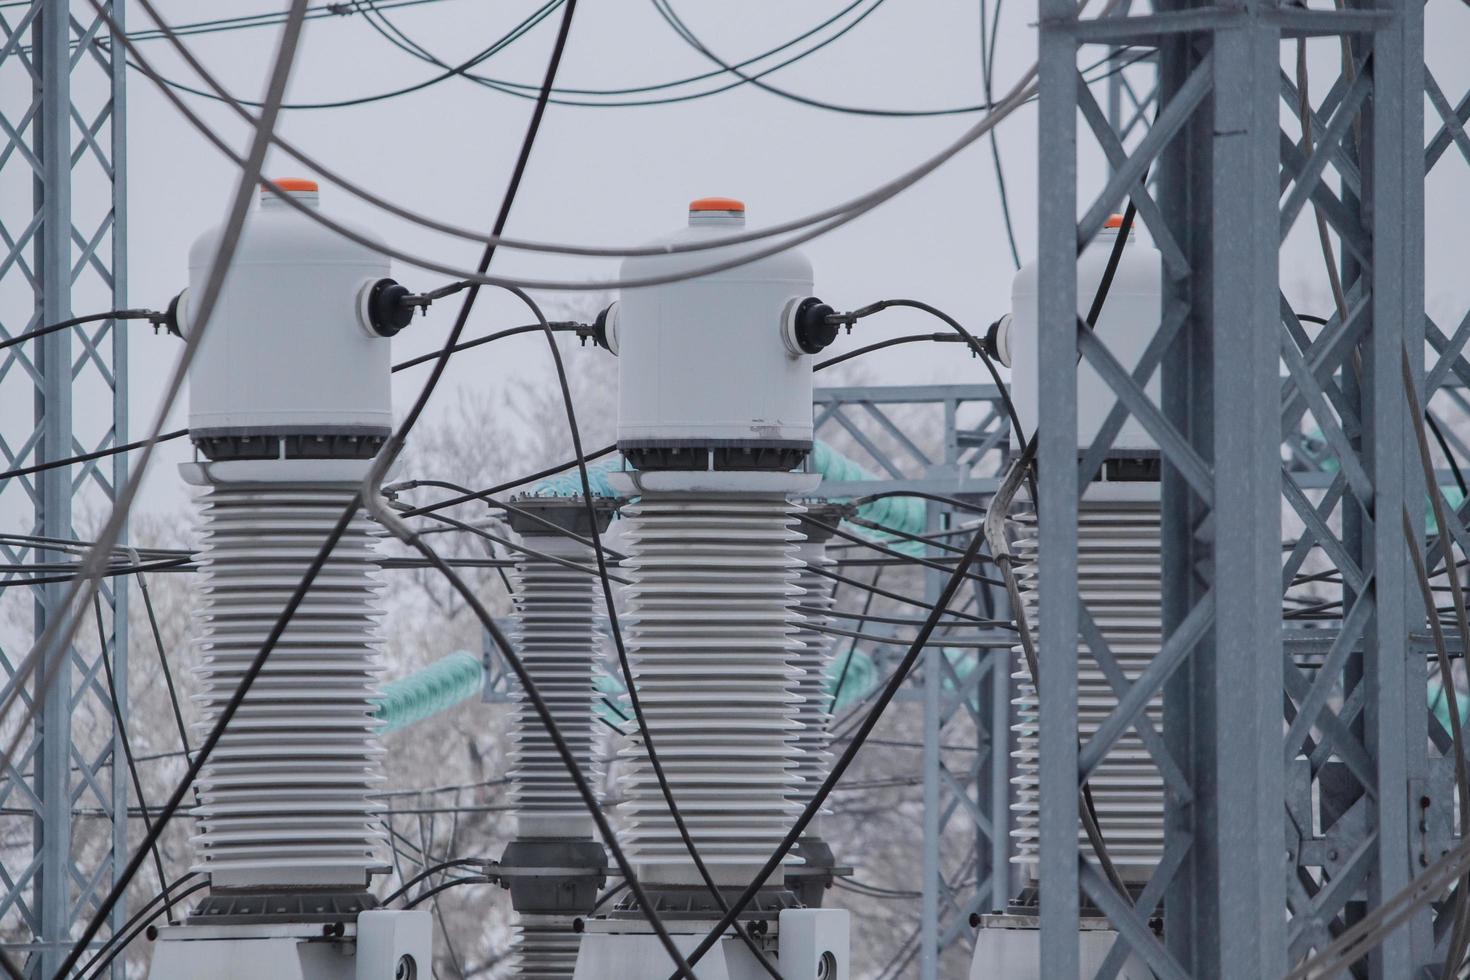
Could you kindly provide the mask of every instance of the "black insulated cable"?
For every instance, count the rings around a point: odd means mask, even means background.
[[[97,459],[134,451],[149,445],[149,440],[145,439],[119,446],[7,471],[0,474],[0,483],[13,478],[51,470]],[[180,429],[159,435],[152,441],[154,445],[187,436],[190,430]]]
[[[121,321],[136,320],[149,320],[157,327],[165,325],[169,319],[167,313],[146,309],[124,309],[76,317],[30,330],[7,338],[0,338],[0,351],[53,333],[89,323],[111,320]]]

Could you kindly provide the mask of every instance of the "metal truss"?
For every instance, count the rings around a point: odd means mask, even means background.
[[[1422,6],[1385,0],[1316,8],[1259,0],[1216,4],[1156,0],[1153,11],[1082,21],[1073,0],[1041,0],[1041,204],[1040,369],[1051,387],[1040,417],[1042,975],[1077,976],[1079,896],[1085,894],[1119,934],[1101,976],[1114,976],[1129,952],[1161,976],[1277,977],[1400,889],[1433,857],[1426,831],[1448,812],[1425,752],[1424,660],[1406,641],[1424,618],[1409,585],[1405,503],[1421,499],[1401,365],[1408,356],[1417,382],[1425,328],[1436,349],[1462,346],[1469,326],[1438,342],[1423,313]],[[1125,415],[1139,418],[1159,445],[1164,463],[1164,645],[1144,673],[1117,686],[1118,707],[1095,736],[1078,746],[1075,711],[1078,639],[1105,670],[1116,667],[1082,604],[1063,598],[1076,595],[1077,508]],[[1137,727],[1166,786],[1165,855],[1141,893],[1121,897],[1077,845],[1077,789],[1119,736]],[[1161,327],[1138,365],[1124,365],[1077,319],[1076,255],[1128,198],[1163,254],[1165,300]],[[1093,45],[1153,47],[1161,76],[1158,112],[1147,133],[1128,149],[1077,75],[1078,50]],[[1339,243],[1344,309],[1321,328],[1304,325],[1281,290],[1278,251],[1293,226],[1318,217]],[[1341,578],[1341,618],[1309,643],[1283,642],[1282,595],[1309,558]],[[1365,968],[1376,977],[1412,977],[1434,960],[1436,925],[1426,911],[1383,942]],[[1078,467],[1075,382],[1079,357],[1108,382],[1119,401]],[[1084,209],[1075,194],[1078,113],[1112,164],[1112,176]],[[1281,67],[1300,40],[1341,53],[1342,70],[1304,94]],[[1326,481],[1302,481],[1269,432],[1294,442],[1314,430],[1339,467]],[[1281,551],[1283,511],[1305,528],[1289,551]],[[1159,691],[1165,700],[1161,738],[1143,709]],[[1159,403],[1144,392],[1153,374],[1162,376]],[[1306,115],[1308,138],[1282,125]],[[1164,936],[1149,926],[1162,901]]]
[[[1010,655],[1008,646],[969,651],[961,661],[948,655],[940,638],[924,649],[906,698],[922,704],[923,728],[922,770],[923,784],[920,920],[903,954],[916,961],[920,980],[936,980],[943,951],[958,941],[973,947],[972,914],[1004,907],[1011,893],[1009,822]],[[814,419],[817,437],[853,445],[853,457],[881,474],[879,481],[823,482],[820,493],[831,500],[855,497],[880,490],[923,491],[978,503],[994,492],[1008,446],[1010,427],[997,389],[989,384],[828,388],[815,392]],[[960,611],[974,610],[989,618],[1006,618],[1004,593],[978,585]],[[930,533],[975,520],[975,515],[937,502],[928,504],[926,524]],[[925,570],[925,598],[934,602],[943,589],[945,572]],[[976,752],[942,757],[940,746],[973,737]],[[896,667],[902,648],[880,648],[880,677]],[[962,837],[973,842],[957,865],[943,844]],[[956,884],[972,876],[974,885]],[[932,548],[928,557],[944,557]]]
[[[37,0],[0,6],[0,340],[80,314],[125,306],[126,259],[124,70],[104,21],[86,0]],[[102,626],[82,632],[38,704],[32,680],[21,703],[36,708],[36,723],[27,731],[0,724],[5,745],[19,739],[12,765],[0,775],[0,936],[8,952],[25,957],[27,976],[52,977],[70,947],[74,927],[89,920],[127,854],[127,779],[102,657],[109,658],[125,717],[127,678],[127,578],[113,578],[101,588]],[[124,331],[110,321],[59,332],[0,351],[0,470],[22,468],[118,445],[128,439],[127,346]],[[18,477],[0,483],[0,510],[6,527],[27,528],[36,540],[0,540],[0,557],[11,571],[0,572],[0,584],[32,576],[12,570],[19,566],[76,560],[76,548],[55,546],[82,536],[77,530],[104,519],[126,474],[125,455]],[[63,582],[0,592],[22,624],[0,634],[0,692],[17,685],[16,668],[61,602]],[[127,916],[121,903],[113,912],[113,927]],[[102,818],[73,819],[83,809]],[[106,4],[120,22],[122,5]]]

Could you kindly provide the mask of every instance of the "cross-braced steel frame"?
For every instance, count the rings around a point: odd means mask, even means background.
[[[1084,893],[1118,931],[1118,943],[1101,976],[1113,976],[1129,951],[1160,976],[1277,976],[1403,887],[1432,858],[1424,829],[1449,807],[1429,782],[1423,654],[1410,652],[1409,631],[1423,627],[1423,608],[1410,584],[1404,507],[1422,494],[1401,370],[1406,355],[1417,386],[1423,379],[1423,6],[1386,0],[1313,8],[1263,0],[1156,0],[1153,11],[1082,20],[1073,0],[1041,0],[1040,369],[1054,395],[1040,406],[1042,974],[1077,976],[1079,897]],[[1139,418],[1159,445],[1163,462],[1165,640],[1150,667],[1117,689],[1118,707],[1094,737],[1078,746],[1075,709],[1078,647],[1107,667],[1112,658],[1076,597],[1077,506],[1126,414]],[[1167,788],[1163,860],[1140,894],[1120,897],[1077,843],[1077,790],[1119,735],[1138,728]],[[1127,198],[1162,252],[1165,300],[1161,325],[1138,365],[1122,365],[1077,316],[1076,256]],[[1127,150],[1077,74],[1080,47],[1129,44],[1156,48],[1160,74],[1158,112],[1147,134]],[[1296,224],[1323,221],[1342,283],[1344,309],[1319,328],[1304,325],[1282,291],[1278,249]],[[1342,580],[1342,618],[1317,656],[1302,659],[1282,645],[1282,594],[1311,555],[1330,566]],[[1434,922],[1428,910],[1379,945],[1366,969],[1383,977],[1409,977],[1434,960]],[[1075,383],[1079,357],[1106,379],[1119,400],[1095,443],[1078,454]],[[1317,427],[1340,465],[1326,489],[1308,488],[1282,466],[1280,439]],[[1086,208],[1077,207],[1077,115],[1112,162],[1112,176]],[[1299,40],[1340,52],[1341,69],[1304,94],[1285,70]],[[1306,529],[1282,552],[1283,508]],[[1155,732],[1144,707],[1163,692],[1163,732]],[[1162,399],[1152,402],[1143,385],[1159,373]],[[1310,138],[1286,124],[1304,114]],[[1163,937],[1149,927],[1162,902]]]
[[[124,64],[104,19],[84,0],[39,0],[0,8],[0,340],[83,313],[123,308],[126,276]],[[59,580],[0,591],[8,617],[0,637],[0,692],[20,684],[23,695],[14,714],[34,706],[36,722],[23,731],[15,719],[0,720],[4,743],[19,745],[0,782],[0,938],[11,955],[24,957],[28,976],[51,977],[70,947],[75,925],[89,920],[127,854],[127,776],[102,657],[109,657],[124,714],[127,684],[126,578],[103,580],[102,625],[79,636],[41,695],[35,677],[17,676],[17,666],[60,606],[65,584]],[[114,321],[62,330],[0,351],[0,470],[26,468],[124,443],[127,437],[127,347],[125,333]],[[101,523],[127,470],[124,454],[11,478],[0,484],[0,509],[6,527],[29,528],[29,536],[0,539],[0,583],[62,577],[35,568],[76,560],[78,528]],[[122,21],[122,5],[108,3],[112,17]],[[126,916],[120,904],[113,912],[114,926]]]
[[[1010,660],[1007,645],[974,651],[960,664],[945,651],[942,637],[925,648],[904,699],[921,703],[923,722],[921,771],[923,783],[919,924],[900,952],[902,963],[915,962],[920,980],[937,980],[943,951],[958,942],[973,946],[972,914],[1004,907],[1011,893],[1009,818]],[[877,470],[878,479],[848,482],[823,481],[819,494],[838,501],[884,490],[934,493],[980,505],[995,490],[1009,441],[1010,426],[997,389],[989,384],[823,388],[814,393],[814,421],[817,438],[852,442],[854,458]],[[938,533],[976,516],[939,501],[927,505],[927,533]],[[1004,592],[977,585],[971,598],[976,611],[993,618],[1005,617]],[[926,600],[936,601],[946,578],[944,571],[925,569]],[[879,676],[887,676],[900,658],[902,647],[879,648]],[[962,733],[974,743],[975,752],[945,754],[941,748],[958,740]],[[944,842],[964,836],[973,843],[956,858]],[[938,446],[930,444],[935,432],[943,434]],[[930,548],[930,560],[947,556]],[[907,968],[898,968],[892,976],[910,975]]]

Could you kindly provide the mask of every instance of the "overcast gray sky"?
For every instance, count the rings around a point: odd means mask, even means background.
[[[628,245],[678,227],[689,199],[714,193],[745,199],[751,225],[774,223],[859,194],[935,151],[975,121],[974,115],[904,120],[851,116],[800,106],[747,85],[707,99],[643,108],[550,107],[510,224],[512,235],[572,242]],[[809,246],[820,296],[841,309],[892,295],[932,302],[978,330],[1008,309],[1012,271],[989,146],[974,146],[896,200]],[[284,113],[281,132],[347,175],[404,205],[461,224],[488,228],[525,126],[530,103],[455,78],[392,100],[361,107]],[[767,81],[816,98],[884,108],[935,108],[980,101],[979,4],[946,0],[882,0],[852,33]],[[140,74],[128,78],[130,293],[132,305],[162,306],[186,281],[186,250],[197,233],[221,217],[236,179],[232,167],[199,137]],[[649,0],[584,0],[578,9],[558,83],[578,87],[634,86],[700,73],[712,66],[664,25]],[[438,71],[394,48],[356,15],[310,21],[289,95],[294,102],[346,98],[396,89],[432,77]],[[728,61],[738,60],[787,40],[838,11],[842,0],[760,0],[715,4],[683,1],[675,5],[694,31]],[[408,35],[450,64],[466,59],[537,6],[530,1],[440,0],[387,15]],[[1429,185],[1430,310],[1456,321],[1470,300],[1463,270],[1467,191],[1465,163],[1448,161]],[[191,48],[239,95],[259,98],[276,39],[275,28],[190,37]],[[512,375],[551,375],[543,340],[531,336],[486,347],[455,359],[436,405],[452,406],[455,387],[491,387]],[[999,137],[1022,259],[1034,246],[1036,204],[1035,109],[1029,106],[1002,124]],[[466,267],[476,261],[477,245],[435,236],[372,211],[335,187],[323,187],[323,209],[377,230],[402,249]],[[983,380],[981,367],[955,347],[911,345],[868,359],[873,378],[886,383]],[[1470,10],[1448,0],[1429,4],[1429,58],[1452,103],[1470,86],[1470,67],[1461,55],[1470,36]],[[137,325],[132,353],[133,433],[143,432],[179,346]],[[1032,1],[1003,3],[995,80],[1002,92],[1037,54]],[[1303,220],[1283,255],[1282,285],[1307,310],[1327,305],[1314,235]],[[479,70],[533,85],[542,75],[559,12]],[[617,266],[501,251],[498,271],[562,277],[613,277]],[[265,0],[159,1],[175,23],[285,8]],[[446,301],[398,338],[399,357],[425,352],[440,344],[457,305]],[[184,500],[173,466],[187,451],[177,443],[162,453],[150,481],[149,507],[168,508]],[[848,345],[936,327],[917,313],[895,311],[865,322]],[[524,321],[515,301],[492,293],[481,297],[469,329],[472,336]],[[247,133],[223,106],[189,97],[209,122],[242,147]],[[1083,125],[1082,193],[1097,189],[1105,172]],[[1318,99],[1335,67],[1333,42],[1322,42],[1311,54]],[[197,84],[162,40],[144,49],[167,74]],[[411,286],[435,286],[440,277],[400,266],[394,272]],[[397,376],[399,405],[413,397],[424,371]],[[268,174],[313,176],[273,153]],[[153,26],[135,3],[128,13],[133,31]],[[167,427],[185,425],[182,403]]]

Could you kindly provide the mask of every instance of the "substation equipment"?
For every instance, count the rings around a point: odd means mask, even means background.
[[[209,877],[209,895],[189,911],[184,924],[160,929],[150,974],[152,980],[273,977],[282,980],[404,980],[428,976],[432,963],[430,913],[381,909],[368,889],[372,876],[389,871],[380,854],[383,768],[375,714],[381,659],[379,583],[373,525],[359,510],[326,561],[195,782],[194,870]],[[196,619],[202,733],[213,727],[334,525],[355,499],[375,454],[391,433],[391,343],[373,324],[364,304],[388,275],[387,259],[324,228],[264,188],[259,205],[249,216],[190,371],[190,430],[197,459],[180,467],[185,480],[202,491],[203,584]],[[177,326],[187,337],[221,238],[218,227],[197,239],[190,250],[190,286],[175,303]],[[306,208],[318,208],[318,188],[310,181],[281,181],[275,186]]]
[[[1125,678],[1134,679],[1159,652],[1163,632],[1160,526],[1160,461],[1158,447],[1135,417],[1123,422],[1078,508],[1077,588]],[[1004,912],[980,916],[971,976],[975,979],[1040,980],[1039,857],[1039,719],[1037,689],[1020,647],[1016,647],[1013,679],[1017,722],[1014,726],[1013,861],[1022,868],[1022,887]],[[1112,746],[1088,781],[1090,805],[1106,841],[1109,858],[1135,899],[1163,855],[1164,785],[1137,731],[1130,730]],[[1159,252],[1134,229],[1123,246],[1106,302],[1094,328],[1121,364],[1132,371],[1157,330],[1161,312],[1162,271]],[[1045,386],[1038,370],[1038,269],[1035,260],[1023,266],[1014,277],[1011,315],[1000,322],[995,345],[1012,372],[1011,393],[1023,431],[1014,434],[1017,448],[1033,437]],[[1085,744],[1118,705],[1118,677],[1110,678],[1083,645],[1077,652],[1077,716],[1079,736]],[[1039,594],[1035,508],[1029,506],[1015,513],[1013,559],[1027,622],[1034,635],[1046,598]],[[1118,399],[1091,366],[1078,366],[1078,454],[1086,454]],[[1103,277],[1119,233],[1120,217],[1115,215],[1077,261],[1077,289],[1083,317]],[[1098,910],[1088,909],[1081,922],[1079,944],[1083,975],[1092,976],[1101,968],[1118,936]],[[1141,980],[1153,976],[1142,963],[1130,957],[1116,974],[1127,980]],[[1153,697],[1144,712],[1156,727],[1161,723],[1162,698]],[[1089,847],[1085,834],[1079,831],[1079,847]],[[1158,378],[1147,389],[1157,399]]]
[[[624,635],[649,734],[679,810],[717,888],[732,901],[758,873],[799,815],[803,785],[801,725],[803,643],[797,498],[813,491],[821,477],[796,471],[812,446],[812,353],[829,342],[808,259],[794,250],[669,284],[625,290],[605,318],[609,345],[618,355],[619,395],[617,439],[628,468],[609,475],[615,491],[636,501],[622,508],[627,557],[620,567],[629,580]],[[641,739],[626,758],[629,854],[657,912],[681,948],[690,948],[716,925],[721,912],[679,834]],[[740,920],[790,980],[842,980],[848,976],[848,914],[840,909],[806,908],[784,878],[772,878]],[[576,980],[641,980],[667,970],[668,958],[635,900],[626,896],[610,912],[585,920]],[[687,227],[658,241],[667,244],[707,241],[737,233],[745,226],[744,205],[728,198],[693,201]],[[622,278],[639,278],[693,270],[741,254],[742,245],[629,259],[622,264]],[[737,937],[727,933],[701,962],[701,973],[733,979],[766,975]]]
[[[606,499],[589,504],[582,498],[527,495],[515,498],[508,520],[526,549],[518,557],[516,604],[519,655],[589,785],[600,783],[597,750],[594,673],[599,659],[605,599],[596,574],[590,535],[606,531],[613,511]],[[516,810],[516,836],[503,853],[497,873],[518,915],[513,950],[515,976],[527,980],[570,980],[577,964],[582,918],[595,911],[598,894],[607,879],[609,860],[592,818],[542,720],[524,694],[519,694],[514,723],[514,766],[511,774]]]

